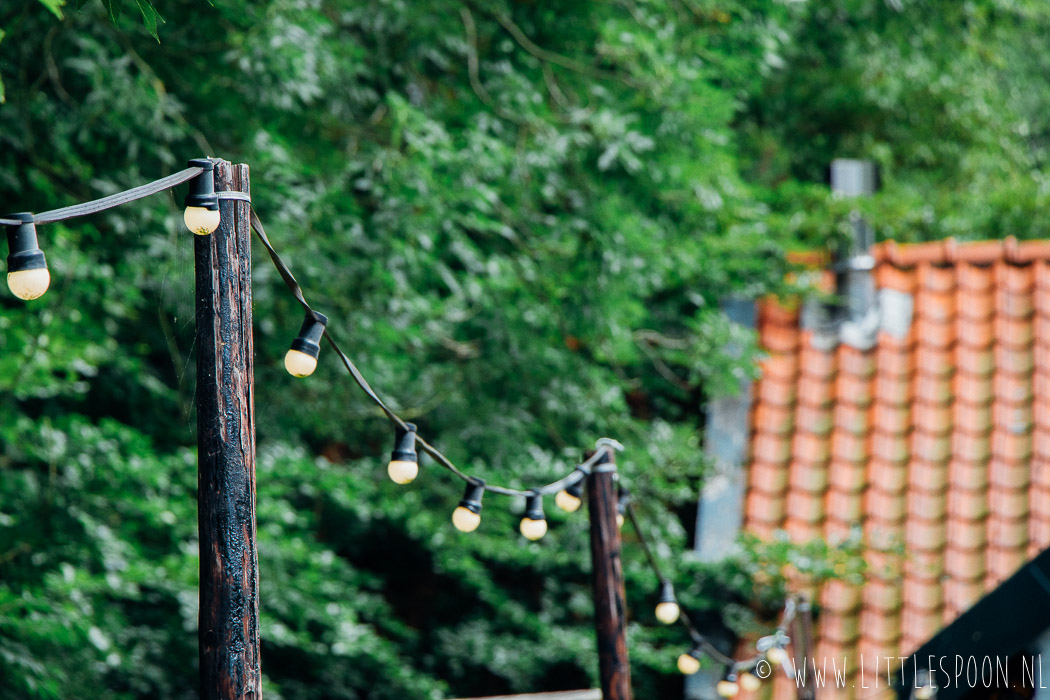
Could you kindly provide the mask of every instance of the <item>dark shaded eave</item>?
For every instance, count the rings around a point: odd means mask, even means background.
[[[897,693],[900,700],[906,700],[914,690],[916,671],[930,667],[930,657],[934,657],[934,681],[939,687],[935,700],[954,700],[967,694],[972,688],[958,686],[953,677],[950,682],[937,668],[940,658],[946,658],[945,669],[954,674],[955,655],[967,657],[1009,657],[1021,650],[1050,626],[1050,549],[1046,549],[919,648],[906,663],[902,678],[898,679]]]

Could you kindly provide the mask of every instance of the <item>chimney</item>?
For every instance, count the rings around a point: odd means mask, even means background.
[[[875,242],[874,229],[855,211],[850,214],[852,237],[845,249],[837,252],[834,259],[837,292],[841,304],[839,312],[839,341],[863,350],[874,346],[879,324],[879,316],[875,285],[872,273],[875,263],[870,251]],[[835,197],[846,198],[870,196],[876,192],[878,185],[878,173],[875,164],[869,161],[846,159],[834,159],[830,168],[830,185]]]

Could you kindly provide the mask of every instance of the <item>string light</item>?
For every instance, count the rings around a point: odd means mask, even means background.
[[[395,446],[387,469],[389,477],[396,483],[402,485],[407,484],[414,480],[418,474],[418,456],[415,449],[416,429],[415,424],[407,423],[404,428],[395,425]]]
[[[736,696],[740,692],[740,687],[737,681],[736,673],[730,672],[727,676],[716,684],[716,691],[719,696],[728,698]]]
[[[688,652],[681,654],[678,658],[677,663],[677,667],[680,673],[684,675],[692,675],[696,673],[700,670],[701,664],[700,660],[703,652],[699,647],[695,647]]]
[[[202,169],[200,174],[189,181],[189,191],[185,199],[184,223],[191,232],[198,235],[209,235],[218,228],[220,221],[220,216],[214,184],[214,162],[209,159],[195,159],[188,162],[189,167],[198,167]]]
[[[787,652],[782,648],[778,646],[771,646],[766,652],[766,659],[774,666],[778,666],[784,664],[787,659]]]
[[[542,495],[536,492],[534,492],[527,497],[525,514],[520,522],[519,529],[522,535],[529,540],[534,541],[541,539],[546,533],[548,528],[542,505]]]
[[[467,484],[464,496],[459,503],[458,507],[453,511],[452,518],[453,525],[460,531],[466,533],[472,532],[477,529],[481,521],[481,500],[484,494],[485,488],[484,481],[477,480]]]
[[[410,483],[418,474],[417,445],[440,465],[467,482],[464,496],[451,516],[454,526],[462,532],[472,532],[480,526],[481,500],[486,490],[509,496],[527,496],[526,513],[520,524],[521,534],[533,541],[542,538],[548,529],[542,506],[542,495],[556,492],[556,505],[569,513],[578,510],[582,501],[582,481],[593,465],[609,462],[610,451],[624,449],[617,441],[606,438],[597,441],[595,454],[576,468],[584,477],[569,475],[541,488],[525,492],[506,487],[486,485],[483,480],[465,474],[438,450],[416,435],[416,427],[401,420],[374,391],[351,360],[339,348],[334,339],[326,333],[327,317],[311,309],[292,273],[268,239],[256,212],[249,207],[249,221],[288,288],[306,311],[305,322],[285,357],[285,366],[293,376],[306,377],[315,371],[322,337],[326,337],[358,386],[396,426],[396,443],[387,469],[391,479],[398,483]],[[220,225],[219,199],[251,200],[245,192],[215,192],[215,162],[209,159],[191,160],[188,169],[132,189],[89,202],[37,214],[17,214],[0,220],[0,225],[8,226],[9,255],[9,287],[22,299],[37,298],[45,292],[51,280],[42,251],[38,247],[35,225],[95,213],[190,182],[183,221],[197,235],[211,234]],[[763,651],[770,663],[784,665],[785,674],[792,675],[784,647],[788,642],[782,626],[794,615],[793,598],[786,605],[784,622],[775,635],[758,641],[759,656],[748,664],[737,664],[700,636],[686,613],[678,604],[669,582],[661,574],[634,516],[629,491],[621,485],[618,492],[617,523],[621,528],[629,512],[640,542],[661,585],[656,617],[666,625],[680,620],[696,643],[692,650],[678,657],[677,666],[684,675],[698,672],[703,651],[732,670],[719,684],[719,695],[732,698],[742,688],[751,691],[762,684],[751,672],[735,676],[737,669],[752,668]],[[928,685],[916,693],[916,700],[929,700],[937,689]]]
[[[566,512],[571,513],[578,510],[582,502],[582,479],[568,486],[556,494],[555,503],[559,508]]]
[[[739,676],[738,680],[740,688],[741,689],[747,692],[754,692],[760,689],[762,685],[762,681],[755,675],[747,671],[743,671]]]
[[[320,348],[319,342],[323,335],[329,318],[317,312],[308,312],[298,335],[292,343],[285,356],[284,363],[288,372],[295,377],[305,377],[311,375],[316,369]]]
[[[661,582],[659,593],[658,602],[655,611],[655,615],[658,621],[666,625],[672,624],[678,620],[681,611],[675,597],[673,587],[670,581],[665,580]]]
[[[9,248],[7,282],[12,293],[17,297],[24,300],[37,299],[47,291],[50,281],[50,276],[44,254],[39,247],[34,216],[29,213],[18,213],[10,216],[21,223],[7,228],[7,236]]]

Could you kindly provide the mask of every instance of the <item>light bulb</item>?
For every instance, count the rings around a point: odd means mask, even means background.
[[[400,460],[391,460],[388,465],[388,475],[395,483],[403,485],[412,482],[418,474],[418,463]]]
[[[785,650],[780,647],[774,646],[767,649],[766,656],[767,660],[774,666],[783,664],[787,657]]]
[[[677,667],[680,672],[685,675],[692,675],[696,673],[700,670],[701,664],[699,660],[692,652],[688,653],[684,653],[679,656],[677,662]]]
[[[680,609],[675,597],[673,586],[669,580],[661,579],[658,595],[658,603],[655,610],[655,616],[662,624],[673,624],[679,617],[680,613]]]
[[[625,517],[622,513],[618,513],[616,517],[617,528],[622,528],[625,521]]]
[[[208,235],[216,230],[220,222],[220,214],[218,208],[218,199],[215,193],[214,178],[214,162],[209,159],[196,159],[189,161],[188,166],[200,168],[201,172],[189,182],[189,188],[185,201],[184,223],[191,232],[198,235]]]
[[[567,490],[562,490],[557,493],[555,499],[556,505],[561,509],[566,512],[572,513],[579,509],[582,502],[581,498],[571,493]]]
[[[8,273],[7,282],[12,293],[17,297],[24,300],[33,300],[42,296],[49,289],[50,275],[47,268],[34,269],[17,271]]]
[[[452,520],[454,527],[462,532],[469,533],[477,529],[481,521],[480,513],[481,507],[481,500],[484,493],[484,482],[478,478],[467,483],[464,495],[457,508],[453,511]]]
[[[924,685],[914,690],[916,700],[931,700],[935,694],[935,688],[931,685]]]
[[[548,528],[542,505],[542,495],[536,492],[532,492],[527,496],[524,516],[520,522],[519,529],[522,535],[528,539],[534,541],[543,537],[546,533]]]
[[[738,681],[741,689],[747,692],[754,692],[760,689],[762,682],[758,677],[749,672],[745,672],[740,674]]]
[[[722,697],[728,698],[736,696],[739,692],[740,688],[737,682],[726,679],[718,682],[716,688],[717,694]]]
[[[184,213],[184,223],[191,232],[198,235],[207,235],[212,233],[218,228],[220,221],[220,214],[218,209],[212,210],[203,207],[193,206],[187,206]]]
[[[317,358],[295,349],[289,349],[286,354],[284,360],[285,367],[290,374],[296,377],[306,377],[312,374],[315,370],[317,366]]]
[[[466,533],[472,532],[479,527],[481,520],[480,514],[473,512],[465,507],[459,506],[453,511],[452,518],[453,525],[460,531]]]
[[[315,371],[320,350],[319,342],[323,336],[328,319],[325,315],[312,311],[307,311],[305,318],[298,335],[292,342],[289,350],[285,356],[285,367],[290,374],[296,377],[305,377],[310,375]]]
[[[22,223],[10,226],[6,229],[9,248],[9,255],[7,259],[8,273],[7,279],[9,288],[16,297],[25,300],[33,300],[43,295],[49,287],[50,277],[44,254],[39,247],[33,214],[27,213],[8,215]]]
[[[655,615],[658,621],[664,624],[668,625],[672,624],[678,620],[680,613],[680,609],[677,603],[673,602],[662,602],[657,605],[655,611]]]
[[[403,429],[399,424],[395,429],[395,447],[391,454],[391,460],[388,465],[388,474],[393,481],[398,484],[406,484],[414,480],[418,474],[418,456],[415,449],[416,425],[407,422]]]
[[[528,518],[523,518],[520,523],[520,531],[523,536],[532,541],[540,540],[546,533],[548,528],[546,520],[535,520]]]

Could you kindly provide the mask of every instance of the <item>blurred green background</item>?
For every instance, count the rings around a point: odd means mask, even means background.
[[[381,394],[463,467],[487,480],[527,488],[564,473],[597,436],[615,436],[627,446],[621,469],[681,593],[707,630],[747,631],[774,614],[778,592],[750,588],[756,565],[746,557],[705,569],[686,559],[705,462],[700,450],[704,405],[752,372],[753,338],[724,319],[717,304],[729,294],[753,297],[783,287],[786,251],[822,247],[842,233],[845,209],[828,198],[824,170],[833,157],[870,157],[882,168],[883,191],[861,205],[881,236],[903,240],[1048,236],[1046,166],[1050,128],[1050,5],[1040,0],[525,0],[514,2],[263,0],[128,2],[13,0],[0,5],[0,202],[4,211],[39,211],[103,196],[181,169],[188,158],[210,155],[250,164],[254,205],[314,304]],[[196,698],[196,542],[192,236],[182,227],[180,189],[102,214],[39,228],[53,276],[49,294],[29,304],[0,293],[0,698]],[[259,515],[264,693],[270,699],[432,698],[586,687],[597,681],[585,516],[549,511],[551,534],[533,545],[516,534],[523,502],[489,496],[479,532],[463,536],[448,523],[463,486],[430,464],[408,488],[392,485],[384,471],[393,433],[327,352],[308,381],[289,378],[280,362],[302,315],[259,249],[254,272]],[[682,690],[673,661],[688,643],[680,629],[654,629],[654,580],[625,528],[632,669],[637,697],[676,697]],[[740,361],[723,352],[728,343],[750,349]]]

